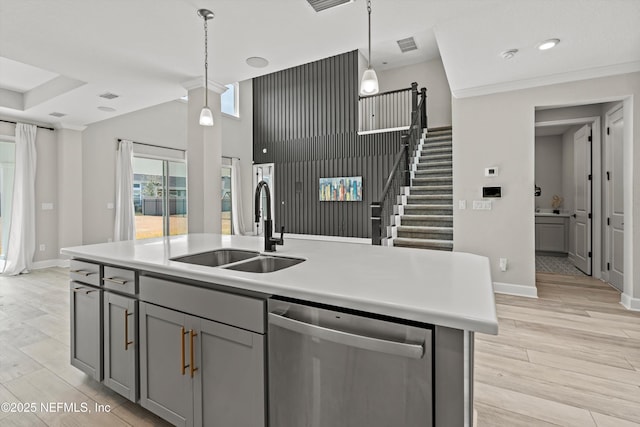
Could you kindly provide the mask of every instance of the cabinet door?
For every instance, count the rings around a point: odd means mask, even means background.
[[[104,292],[104,383],[113,390],[130,400],[136,403],[138,394],[137,355],[138,342],[137,333],[137,303],[134,299],[125,297],[109,292]]]
[[[195,361],[194,384],[194,409],[196,426],[255,427],[266,425],[265,406],[265,387],[264,336],[256,333],[195,317],[189,317],[189,328],[199,335],[192,337],[190,332],[189,338],[193,343]]]
[[[539,240],[538,250],[544,251],[561,252],[566,252],[566,245],[565,228],[564,224],[537,224],[537,237]]]
[[[193,404],[192,383],[187,366],[189,359],[187,343],[189,338],[188,333],[185,329],[186,315],[182,313],[143,302],[140,302],[139,310],[140,316],[139,322],[140,352],[140,404],[152,412],[177,426],[193,426]]]
[[[71,364],[89,375],[98,381],[102,380],[102,347],[101,308],[102,291],[96,287],[86,286],[76,282],[70,282],[70,352]]]

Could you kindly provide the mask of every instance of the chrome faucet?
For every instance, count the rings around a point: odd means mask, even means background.
[[[255,222],[259,224],[260,216],[260,198],[263,187],[266,195],[266,211],[264,223],[264,236],[265,242],[264,247],[265,252],[275,252],[277,244],[282,245],[284,244],[283,235],[285,226],[281,226],[280,238],[276,238],[272,237],[273,227],[271,216],[271,197],[269,188],[267,183],[263,180],[258,183],[255,192]]]

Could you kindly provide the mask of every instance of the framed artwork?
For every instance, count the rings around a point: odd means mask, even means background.
[[[355,201],[362,201],[362,179],[361,175],[356,177],[341,177],[319,178],[319,201],[344,201],[348,202]]]

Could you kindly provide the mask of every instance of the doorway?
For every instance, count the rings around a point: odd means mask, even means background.
[[[271,217],[274,222],[274,230],[276,225],[275,218],[275,182],[274,163],[268,163],[266,164],[257,164],[253,165],[253,187],[254,191],[260,181],[265,181],[269,187],[271,198]],[[259,222],[254,222],[253,227],[254,234],[259,235],[262,233],[264,217],[267,208],[265,191],[262,191],[260,200],[259,215]]]
[[[540,256],[553,255],[564,259],[571,268],[575,268],[574,274],[567,268],[552,272],[560,274],[588,275],[607,281],[619,290],[623,290],[624,224],[623,136],[624,126],[623,102],[609,102],[569,107],[536,109],[535,132],[536,137],[535,154],[536,187],[541,186],[541,195],[535,198],[536,271],[547,271],[538,268]],[[545,253],[549,248],[549,241],[556,244],[551,254]],[[554,230],[549,223],[553,221],[557,224],[563,222],[565,227],[556,226]],[[555,202],[559,207],[549,206],[556,195]],[[558,249],[563,239],[566,243],[562,250]],[[552,183],[554,176],[559,178],[560,182]]]

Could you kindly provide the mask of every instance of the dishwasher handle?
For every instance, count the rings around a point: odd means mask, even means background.
[[[355,334],[327,328],[311,324],[273,313],[269,313],[268,316],[269,323],[291,331],[340,344],[367,350],[415,359],[421,359],[424,354],[424,349],[423,345],[415,344],[402,343]]]

